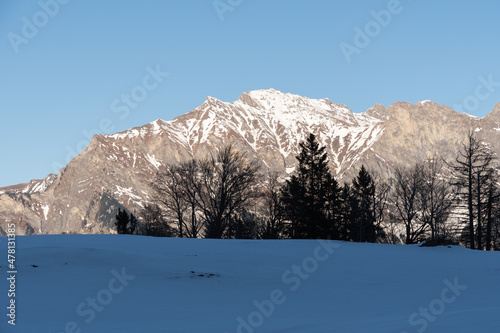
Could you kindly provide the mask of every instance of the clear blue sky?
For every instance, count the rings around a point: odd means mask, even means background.
[[[0,187],[44,177],[54,171],[54,166],[66,164],[68,156],[81,150],[86,139],[85,131],[108,133],[120,131],[159,119],[170,120],[200,105],[207,95],[234,102],[243,91],[272,88],[313,98],[328,98],[337,103],[344,103],[355,112],[363,112],[377,102],[387,106],[398,101],[416,102],[427,99],[450,106],[468,103],[463,111],[481,117],[488,114],[500,98],[500,28],[500,2],[492,0],[479,1],[409,0],[393,1],[313,0],[309,1],[277,0],[219,0],[217,13],[213,0],[152,1],[88,0],[58,0],[67,3],[54,7],[55,0],[0,1],[0,106],[2,117],[0,136],[2,159]],[[128,106],[120,99],[133,91],[139,102]],[[147,77],[149,71],[169,72],[168,77],[158,77],[159,83]],[[369,40],[359,36],[359,30],[368,35]],[[381,13],[377,22],[373,13]]]

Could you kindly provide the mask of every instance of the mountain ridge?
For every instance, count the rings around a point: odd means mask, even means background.
[[[494,153],[500,153],[500,103],[483,119],[456,112],[444,105],[424,100],[416,103],[397,102],[387,107],[377,104],[362,113],[355,113],[343,104],[337,104],[328,99],[313,99],[271,89],[243,92],[236,101],[229,103],[210,96],[198,107],[169,121],[158,119],[150,123],[113,134],[94,136],[88,146],[43,186],[38,185],[38,191],[23,190],[26,186],[13,186],[0,189],[0,227],[4,230],[7,223],[17,220],[23,233],[87,233],[112,232],[114,214],[119,207],[135,212],[153,199],[149,183],[163,164],[179,162],[194,158],[203,158],[231,141],[250,159],[259,160],[265,169],[277,171],[285,176],[294,170],[300,142],[311,132],[317,135],[320,144],[327,147],[330,169],[341,179],[349,179],[362,163],[385,177],[390,176],[390,168],[399,164],[408,164],[438,154],[447,160],[453,158],[457,148],[470,130],[474,130],[490,147]]]

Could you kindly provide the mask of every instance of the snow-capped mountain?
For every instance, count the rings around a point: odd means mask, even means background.
[[[190,155],[204,155],[207,149],[212,150],[229,141],[237,143],[250,156],[262,160],[268,168],[289,172],[293,171],[295,164],[295,156],[298,152],[298,144],[310,133],[317,133],[321,143],[329,148],[330,161],[334,171],[339,172],[345,171],[353,162],[377,140],[382,133],[382,118],[365,113],[356,114],[343,105],[338,105],[327,99],[319,100],[310,99],[291,94],[286,94],[272,89],[243,93],[237,101],[229,103],[210,97],[198,108],[171,121],[158,120],[144,126],[108,136],[104,140],[112,139],[120,146],[125,146],[130,141],[146,141],[161,137],[164,143],[166,137],[175,145],[179,147]],[[183,158],[174,156],[168,151],[162,152],[161,148],[157,153],[146,157],[151,164],[158,165],[157,158],[165,162],[174,162]]]
[[[199,107],[170,121],[159,120],[116,134],[95,136],[87,147],[55,176],[48,176],[43,185],[37,180],[31,187],[26,184],[0,189],[0,228],[10,221],[18,221],[20,233],[110,232],[116,210],[122,206],[132,211],[137,210],[150,200],[152,193],[149,185],[161,164],[174,163],[196,157],[204,157],[231,141],[250,158],[261,161],[263,167],[286,174],[294,171],[300,143],[312,132],[327,149],[331,169],[340,178],[349,179],[362,163],[386,176],[393,165],[411,163],[438,154],[449,160],[454,157],[461,142],[470,130],[475,130],[494,152],[500,153],[500,102],[488,116],[482,119],[459,113],[445,106],[426,101],[414,104],[398,102],[388,107],[377,105],[363,113],[353,113],[347,106],[335,104],[328,99],[316,100],[270,89],[245,92],[235,102],[229,103],[210,97]]]

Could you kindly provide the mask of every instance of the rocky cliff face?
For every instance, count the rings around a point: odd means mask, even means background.
[[[229,103],[210,97],[199,107],[171,121],[160,120],[113,135],[97,135],[91,141],[89,146],[56,175],[50,175],[46,179],[0,189],[0,234],[8,222],[17,222],[19,233],[111,233],[117,208],[124,207],[132,211],[140,209],[153,196],[149,184],[162,164],[179,162],[195,157],[204,157],[216,151],[221,145],[232,142],[250,158],[260,160],[264,168],[275,170],[285,174],[293,172],[300,144],[310,132],[316,134],[321,144],[327,147],[331,170],[341,178],[351,177],[362,163],[387,176],[391,166],[411,163],[437,154],[448,159],[452,159],[469,130],[474,130],[496,153],[500,152],[500,102],[488,116],[481,119],[458,113],[445,106],[426,101],[415,104],[396,103],[388,107],[376,105],[364,113],[353,113],[346,106],[336,104],[327,99],[315,100],[270,89],[243,93],[237,101]]]

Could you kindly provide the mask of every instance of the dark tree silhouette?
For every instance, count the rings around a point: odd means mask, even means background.
[[[154,181],[151,185],[156,195],[156,200],[162,204],[166,209],[167,212],[176,220],[177,224],[178,236],[182,238],[184,235],[184,225],[185,227],[184,215],[188,207],[188,202],[186,192],[185,179],[182,178],[184,169],[182,165],[167,165],[165,170],[157,173]]]
[[[228,145],[220,150],[217,154],[216,158],[203,160],[198,163],[199,167],[198,180],[194,185],[194,191],[197,198],[197,207],[200,211],[205,227],[205,238],[228,238],[227,232],[232,219],[242,212],[242,209],[253,199],[257,197],[256,189],[259,166],[257,162],[249,162],[242,153],[236,150],[232,145]]]
[[[120,208],[117,213],[116,216],[115,226],[116,226],[118,235],[119,234],[127,234],[129,230],[128,227],[129,220],[129,216],[128,213]]]
[[[419,198],[422,222],[430,227],[431,233],[431,240],[435,241],[439,239],[443,240],[450,237],[447,231],[445,224],[450,215],[454,199],[453,188],[449,180],[444,178],[443,171],[443,161],[436,156],[423,163],[421,168],[422,176],[422,180],[419,192]]]
[[[260,238],[260,235],[262,223],[261,218],[255,213],[243,208],[241,213],[234,215],[231,219],[227,233],[227,238],[242,239],[256,239]]]
[[[131,212],[129,219],[129,221],[127,229],[127,233],[130,234],[134,234],[134,233],[136,230],[138,221],[136,217]]]
[[[353,202],[354,206],[351,223],[351,238],[356,241],[363,242],[375,242],[377,238],[378,229],[375,224],[376,220],[375,211],[375,196],[376,190],[375,183],[372,177],[363,165],[362,165],[357,176],[353,179],[352,184]]]
[[[180,237],[186,236],[196,238],[204,228],[206,238],[227,238],[232,237],[229,232],[230,224],[238,219],[246,205],[257,196],[256,186],[259,167],[258,163],[248,161],[242,153],[236,150],[231,144],[219,150],[215,158],[200,160],[194,160],[176,165],[167,165],[164,171],[157,173],[156,178],[152,185],[155,191],[157,199],[176,222]]]
[[[184,219],[185,226],[184,228],[186,236],[192,238],[198,238],[204,226],[202,220],[198,216],[197,212],[199,204],[199,197],[197,193],[197,183],[199,180],[200,171],[196,160],[192,160],[180,164],[179,169],[180,176],[183,196],[182,196],[186,205],[186,209],[185,214],[187,215]]]
[[[466,200],[468,227],[466,234],[468,244],[471,249],[475,249],[477,245],[482,248],[482,208],[483,198],[487,189],[485,183],[491,176],[490,169],[490,164],[492,160],[492,156],[488,148],[479,141],[473,132],[469,132],[466,141],[459,152],[454,164],[452,166],[457,178],[456,184],[460,191],[457,196],[459,205]],[[476,242],[476,227],[477,225],[478,242]],[[475,218],[478,223],[475,225]]]
[[[283,237],[284,229],[284,210],[281,199],[280,186],[278,179],[278,174],[275,172],[269,172],[264,194],[264,223],[261,237],[265,239],[277,239]]]
[[[486,233],[485,242],[486,250],[489,251],[492,249],[492,242],[494,242],[495,235],[494,234],[495,221],[499,222],[498,221],[500,217],[500,189],[498,185],[498,177],[494,173],[488,185],[487,195],[486,210]]]
[[[395,215],[397,219],[405,225],[405,244],[412,244],[418,242],[421,238],[422,240],[428,226],[421,219],[421,210],[420,193],[423,181],[423,169],[421,164],[416,164],[415,166],[408,168],[396,168],[395,171],[394,197]]]
[[[291,222],[289,234],[292,238],[331,238],[333,233],[336,233],[337,228],[335,220],[338,203],[338,185],[329,170],[326,149],[325,147],[321,147],[312,133],[306,140],[300,144],[301,151],[297,158],[299,165],[296,171],[286,183],[282,192],[283,201],[287,218]]]
[[[338,239],[347,241],[351,240],[351,231],[352,225],[351,221],[355,218],[355,201],[351,186],[348,184],[344,184],[340,190],[339,199],[339,209],[338,232]]]
[[[146,236],[167,237],[171,237],[173,234],[172,229],[164,217],[161,209],[159,205],[155,204],[146,204],[144,208],[140,213],[141,225],[141,234]]]

